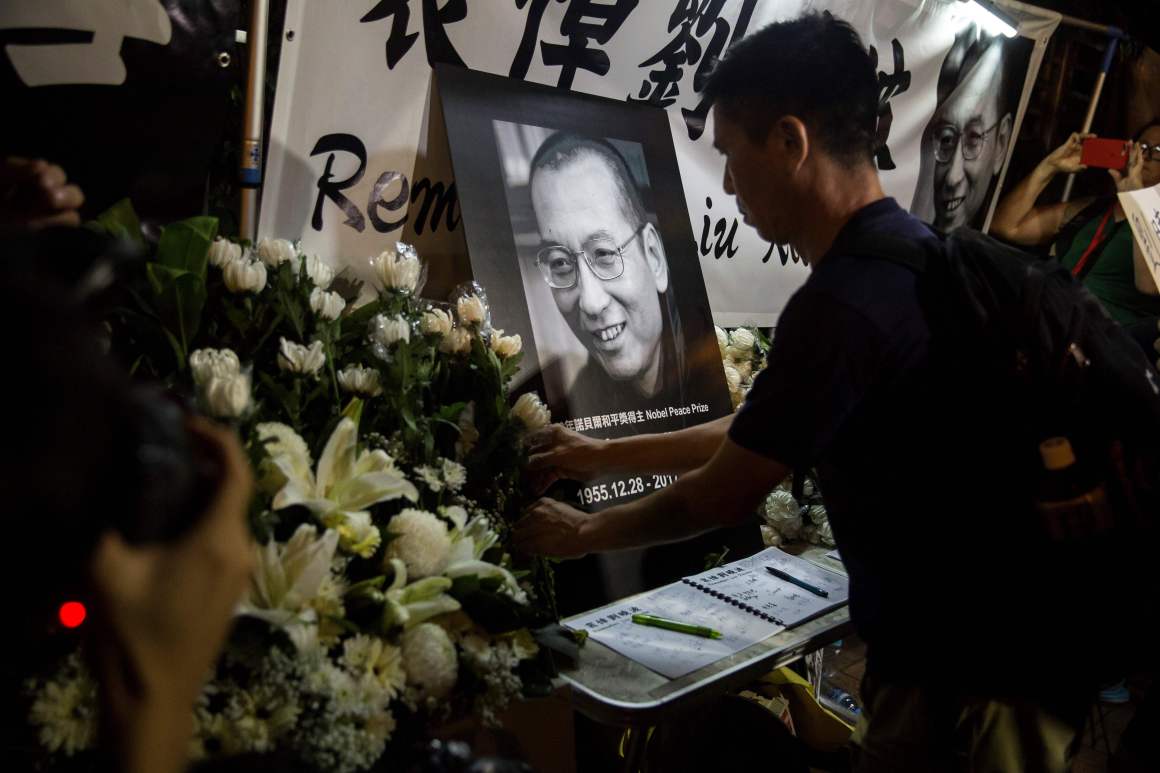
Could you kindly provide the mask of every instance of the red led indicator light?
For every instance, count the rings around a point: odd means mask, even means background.
[[[70,601],[61,605],[58,611],[58,617],[61,624],[67,628],[75,628],[81,625],[85,620],[87,613],[85,606],[82,603],[74,601]]]

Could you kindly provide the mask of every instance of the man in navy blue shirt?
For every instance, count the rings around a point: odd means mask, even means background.
[[[769,361],[736,416],[662,436],[593,441],[555,427],[539,437],[533,465],[554,477],[580,477],[645,467],[685,472],[676,483],[643,499],[588,515],[552,499],[540,499],[516,527],[515,544],[526,551],[562,557],[664,542],[749,519],[766,494],[794,469],[815,468],[838,545],[850,574],[852,618],[869,646],[863,720],[856,734],[857,770],[1064,770],[1094,689],[1068,670],[1077,621],[1062,618],[1059,593],[1043,585],[1019,538],[1017,501],[1027,482],[1014,480],[1001,412],[993,410],[994,396],[942,374],[929,354],[930,333],[917,292],[918,274],[904,265],[864,255],[876,235],[919,242],[937,237],[884,194],[874,164],[878,87],[871,60],[853,28],[827,14],[813,14],[769,26],[732,47],[706,86],[713,106],[714,144],[727,160],[723,186],[764,240],[793,246],[810,263],[812,274],[787,304],[779,320]]]

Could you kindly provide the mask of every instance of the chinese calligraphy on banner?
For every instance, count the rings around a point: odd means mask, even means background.
[[[433,117],[431,62],[440,62],[613,99],[650,103],[666,110],[678,158],[688,212],[714,317],[719,324],[771,324],[808,271],[790,249],[764,243],[741,219],[734,203],[722,190],[723,163],[712,147],[711,115],[701,92],[712,63],[732,42],[770,22],[794,16],[808,9],[829,10],[850,21],[873,51],[880,82],[878,165],[887,194],[940,228],[966,223],[981,227],[988,219],[1046,42],[1058,23],[1059,15],[1014,2],[1003,4],[1021,20],[1020,36],[1009,41],[982,34],[954,0],[820,0],[490,0],[369,0],[338,5],[289,0],[283,47],[260,222],[260,234],[302,238],[305,248],[340,260],[368,279],[367,259],[398,239],[422,237],[424,254],[435,262],[464,252],[456,190],[449,165],[429,139]],[[956,165],[938,147],[963,146],[993,124],[983,152]]]

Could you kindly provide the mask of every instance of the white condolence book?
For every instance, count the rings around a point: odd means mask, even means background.
[[[771,547],[753,556],[685,578],[680,581],[565,620],[564,624],[573,629],[587,631],[591,638],[669,678],[677,678],[740,651],[775,634],[845,604],[848,598],[848,577]],[[719,631],[721,638],[711,638],[634,623],[631,616],[642,613]],[[795,579],[797,583],[775,576],[769,568]]]

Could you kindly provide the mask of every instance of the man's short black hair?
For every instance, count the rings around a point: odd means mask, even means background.
[[[704,90],[707,97],[732,120],[740,124],[753,142],[764,142],[776,119],[792,114],[804,122],[813,139],[831,156],[851,166],[871,161],[875,152],[879,89],[873,63],[857,32],[847,23],[828,13],[811,12],[793,20],[773,23],[733,45],[712,72]]]
[[[557,171],[587,155],[596,156],[611,172],[616,185],[620,207],[627,220],[636,229],[646,222],[645,208],[639,191],[625,159],[613,145],[605,140],[567,132],[557,132],[548,138],[535,153],[530,163],[529,188],[536,173],[542,169]]]

